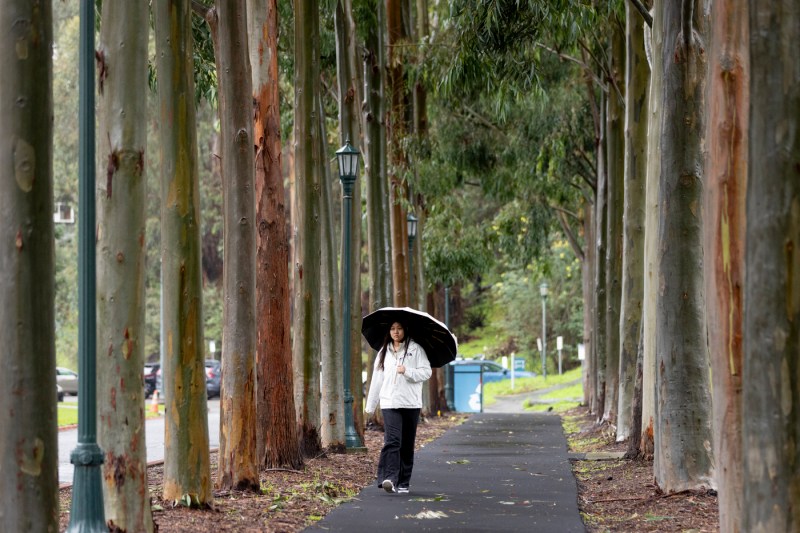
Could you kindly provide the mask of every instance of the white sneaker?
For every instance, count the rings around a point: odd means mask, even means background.
[[[409,494],[409,487],[398,487],[397,492],[401,494]]]
[[[397,492],[392,481],[388,479],[387,479],[383,481],[382,486],[385,491],[391,493],[395,493]]]

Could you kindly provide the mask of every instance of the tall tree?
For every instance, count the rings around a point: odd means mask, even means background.
[[[4,78],[0,86],[0,168],[5,177],[0,182],[0,218],[5,235],[0,246],[0,334],[3,344],[1,385],[4,392],[0,397],[0,410],[3,414],[3,430],[0,439],[0,491],[3,495],[3,528],[10,531],[55,531],[58,527],[58,494],[55,373],[54,306],[54,276],[52,78],[52,7],[50,1],[34,2],[16,0],[5,3],[0,11],[0,23],[6,30],[0,57]]]
[[[201,245],[200,240],[199,184],[196,130],[193,47],[190,0],[155,0],[154,6],[161,133],[161,266],[162,328],[161,332],[163,385],[166,405],[165,442],[164,499],[204,506],[211,502],[210,471],[208,448],[208,420],[203,346]]]
[[[617,441],[626,440],[631,433],[633,395],[637,370],[637,353],[640,340],[644,273],[644,204],[647,156],[648,96],[650,72],[645,54],[644,35],[644,20],[629,1],[626,5],[626,36],[627,48],[625,86],[626,101],[625,114],[624,211],[622,285],[620,320],[619,396],[617,418]]]
[[[747,170],[749,90],[748,5],[729,0],[720,0],[713,3],[709,67],[709,118],[708,125],[709,151],[705,205],[707,224],[705,229],[707,314],[709,346],[713,384],[714,453],[717,467],[715,472],[718,486],[720,531],[742,532],[741,523],[743,504],[742,438],[742,366],[743,304],[745,245],[745,198]]]
[[[597,142],[596,158],[597,162],[597,188],[595,198],[595,255],[596,263],[593,301],[595,330],[593,349],[591,355],[594,372],[594,385],[595,395],[591,407],[591,411],[599,421],[604,413],[606,385],[606,361],[607,339],[606,316],[607,287],[606,280],[607,261],[605,261],[607,244],[608,208],[607,202],[608,194],[605,144],[606,144],[605,98],[601,92],[599,136]]]
[[[624,99],[625,59],[625,30],[619,19],[615,16],[610,19],[612,27],[610,72],[612,79],[609,83],[606,144],[607,154],[607,206],[608,212],[606,250],[606,386],[603,420],[616,424],[619,380],[620,338],[620,312],[622,291],[624,186],[625,136],[625,103]]]
[[[100,67],[99,90],[99,169],[105,169],[106,179],[97,186],[97,330],[98,442],[105,455],[103,466],[105,517],[110,528],[125,531],[154,531],[147,477],[143,377],[145,325],[145,168],[148,32],[140,30],[148,27],[148,5],[145,1],[103,3],[100,41],[96,55]]]
[[[293,324],[293,365],[295,373],[294,392],[299,427],[301,434],[301,450],[305,456],[314,456],[320,449],[320,378],[319,374],[320,358],[320,270],[321,220],[320,173],[315,166],[320,165],[318,146],[322,135],[316,115],[319,96],[316,92],[319,73],[319,8],[317,0],[295,3],[295,111],[294,136],[296,201],[293,217],[295,256]]]
[[[277,0],[249,0],[247,4],[249,47],[254,99],[255,180],[257,209],[257,270],[256,274],[257,296],[256,310],[258,321],[256,364],[257,384],[256,393],[258,460],[263,467],[270,468],[285,467],[297,469],[302,465],[295,414],[291,352],[289,272],[289,243],[286,228],[287,217],[282,169],[278,59],[278,15]]]
[[[746,203],[746,238],[744,303],[744,370],[742,411],[743,429],[743,467],[744,501],[741,529],[748,532],[797,531],[800,527],[800,462],[798,458],[800,415],[798,404],[800,397],[800,260],[800,77],[800,58],[793,43],[800,41],[800,13],[794,0],[760,0],[749,3],[750,68],[749,139]]]
[[[663,19],[660,15],[654,18],[651,32],[645,27],[645,47],[651,72],[648,96],[648,133],[647,174],[645,192],[644,296],[642,318],[643,349],[642,364],[643,373],[642,394],[642,421],[640,451],[644,457],[653,457],[655,469],[659,459],[654,453],[655,403],[656,313],[659,291],[658,237],[660,228],[658,194],[661,171],[661,140],[662,106],[661,97],[663,74],[662,64],[663,34]],[[660,6],[663,0],[654,0],[652,12],[660,14]]]
[[[256,310],[256,231],[253,120],[252,107],[241,102],[252,102],[252,81],[247,33],[247,13],[245,0],[216,1],[215,9],[207,11],[206,18],[214,37],[216,66],[218,74],[218,87],[223,193],[224,252],[223,289],[223,343],[222,347],[223,369],[220,409],[220,445],[217,483],[220,488],[242,490],[260,490],[258,471],[255,398]]]
[[[403,8],[404,0],[386,0],[388,51],[388,66],[387,87],[389,107],[387,111],[387,145],[389,153],[390,213],[391,247],[394,297],[393,302],[395,306],[409,306],[408,291],[408,256],[407,225],[406,221],[407,185],[404,175],[406,168],[406,159],[405,140],[408,130],[406,117],[409,103],[402,57],[402,50],[408,36],[403,19]]]
[[[656,367],[657,371],[655,452],[660,459],[654,472],[657,483],[666,493],[712,485],[710,394],[703,277],[703,232],[702,203],[706,109],[704,92],[706,69],[704,45],[708,31],[708,14],[705,2],[697,0],[663,3],[657,15],[663,17],[663,60],[661,171],[659,194],[660,229],[659,242],[660,295],[656,313],[657,335]]]

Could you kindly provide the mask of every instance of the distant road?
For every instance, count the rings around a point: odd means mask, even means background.
[[[72,483],[73,479],[73,466],[70,462],[70,455],[73,449],[77,446],[78,436],[77,428],[73,429],[58,431],[59,479],[59,484]],[[146,443],[146,456],[148,462],[164,460],[164,444],[165,422],[164,417],[156,418],[146,419],[145,433]],[[210,448],[219,448],[220,403],[218,398],[208,401],[209,419],[209,440]],[[69,396],[66,401],[74,401]],[[149,401],[145,407],[149,408]]]

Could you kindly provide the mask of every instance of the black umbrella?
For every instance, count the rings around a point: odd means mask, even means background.
[[[391,326],[395,322],[401,322],[407,329],[406,333],[412,339],[423,347],[430,363],[433,368],[441,367],[455,359],[457,352],[457,341],[455,337],[444,324],[427,313],[407,307],[384,307],[373,312],[363,318],[361,330],[362,334],[373,349],[380,350]]]

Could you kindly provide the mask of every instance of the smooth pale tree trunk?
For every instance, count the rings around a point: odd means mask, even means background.
[[[5,31],[0,54],[3,80],[0,84],[0,168],[4,177],[0,180],[0,218],[4,236],[0,244],[0,338],[2,342],[2,360],[0,410],[3,414],[3,429],[0,441],[0,491],[3,499],[2,522],[4,530],[20,532],[57,531],[59,515],[54,316],[53,138],[52,115],[52,10],[50,1],[38,3],[16,0],[5,3],[0,11],[0,25]]]
[[[645,56],[644,39],[644,20],[629,1],[626,5],[626,34],[627,48],[625,86],[626,101],[625,118],[624,210],[622,284],[619,331],[620,338],[619,393],[617,420],[617,441],[626,440],[632,433],[632,408],[637,370],[637,354],[641,336],[642,302],[644,274],[644,208],[647,156],[648,97],[650,70]]]
[[[388,149],[389,153],[390,220],[393,286],[393,305],[400,307],[409,305],[408,264],[408,245],[406,211],[403,206],[408,196],[407,185],[401,174],[406,166],[406,154],[403,146],[408,130],[406,115],[408,99],[404,69],[400,55],[400,45],[407,41],[407,34],[403,25],[402,0],[387,0],[386,7],[388,34],[388,90],[390,107],[387,114]]]
[[[659,302],[656,312],[657,338],[656,349],[656,410],[655,453],[659,458],[658,467],[654,469],[655,479],[661,489],[668,493],[713,486],[710,378],[705,317],[703,267],[703,223],[702,204],[706,108],[704,91],[707,66],[704,57],[708,18],[702,1],[684,0],[682,4],[665,2],[658,14],[663,16],[663,59],[661,173],[659,200],[661,223],[659,235]]]
[[[100,66],[98,175],[106,177],[99,181],[96,193],[97,217],[97,389],[98,443],[104,453],[103,474],[105,519],[110,528],[125,531],[153,531],[147,475],[143,377],[145,329],[145,169],[148,33],[140,30],[149,24],[148,3],[143,1],[104,2],[97,59]]]
[[[604,411],[606,383],[606,352],[607,348],[606,307],[607,294],[606,285],[606,260],[608,213],[607,198],[608,194],[606,160],[606,150],[605,99],[601,92],[600,134],[597,145],[597,190],[595,208],[595,248],[596,258],[594,303],[596,332],[594,349],[592,353],[595,383],[594,387],[596,394],[593,401],[591,411],[599,421]]]
[[[224,240],[222,365],[223,369],[220,405],[220,448],[218,458],[217,486],[222,489],[259,491],[260,485],[258,471],[255,398],[256,380],[255,358],[256,352],[256,233],[252,82],[247,34],[246,0],[221,0],[205,15],[214,37],[218,87],[223,195],[223,232]]]
[[[317,0],[295,3],[295,122],[294,137],[296,208],[293,217],[295,255],[293,325],[293,365],[295,373],[295,402],[301,439],[301,449],[304,456],[311,457],[320,452],[320,338],[320,289],[321,267],[319,253],[322,235],[320,186],[319,157],[319,145],[322,141],[316,114],[319,96],[316,92],[319,69],[319,9]]]
[[[162,371],[166,413],[163,499],[203,506],[211,503],[207,401],[205,383],[199,195],[199,186],[191,25],[191,9],[189,0],[157,0],[153,3],[156,35],[156,52],[161,129],[161,269],[162,323],[161,327]]]
[[[653,457],[654,465],[658,463],[659,458],[654,456],[655,400],[656,311],[659,294],[658,239],[660,225],[658,192],[661,174],[661,117],[662,57],[661,52],[663,47],[662,16],[654,16],[652,32],[645,29],[645,45],[651,70],[648,104],[648,137],[647,172],[645,198],[645,259],[643,313],[643,345],[642,424],[640,450],[642,457]],[[660,13],[660,5],[663,0],[654,0],[652,13]]]
[[[389,193],[387,172],[386,89],[385,2],[374,0],[366,4],[376,23],[367,25],[367,34],[363,56],[364,64],[364,102],[362,106],[363,124],[365,178],[369,285],[369,312],[393,304],[391,241],[389,210]],[[370,349],[367,361],[367,388],[371,382],[375,352]],[[370,419],[381,426],[380,409]]]
[[[391,249],[388,201],[388,181],[386,171],[386,120],[385,73],[386,69],[384,40],[385,8],[384,2],[376,1],[369,4],[372,14],[375,18],[376,24],[368,25],[364,57],[364,102],[363,106],[365,182],[367,205],[367,240],[369,267],[369,277],[370,311],[383,307],[392,305],[392,272]]]
[[[342,319],[342,309],[339,286],[338,259],[336,245],[333,210],[333,198],[335,189],[337,198],[341,198],[341,189],[338,178],[334,181],[331,175],[329,163],[315,167],[320,174],[320,182],[322,234],[320,254],[321,268],[320,291],[320,356],[321,362],[320,381],[320,437],[322,446],[337,452],[345,453],[344,382],[342,343],[345,332],[341,331]],[[321,137],[321,142],[317,143],[318,161],[327,161],[327,143]],[[324,112],[321,101],[317,101],[317,116],[319,131],[324,131]]]
[[[800,13],[794,0],[760,0],[750,3],[749,24],[750,94],[748,170],[746,200],[746,233],[744,310],[743,449],[743,478],[744,490],[742,532],[797,531],[800,527],[800,461],[798,457],[800,418],[800,357],[800,172],[800,57],[795,46],[800,40]]]
[[[749,85],[748,4],[726,0],[718,0],[713,4],[710,52],[708,144],[709,148],[705,202],[706,216],[705,240],[706,250],[706,283],[708,332],[713,384],[714,455],[716,459],[720,531],[740,532],[743,505],[742,459],[742,358],[744,265],[745,255],[745,196],[747,180]]]
[[[625,104],[624,100],[625,56],[625,33],[621,23],[616,18],[612,19],[613,32],[611,40],[611,67],[616,86],[624,93],[620,96],[617,91],[610,88],[608,96],[607,133],[607,207],[608,213],[606,249],[606,388],[603,415],[602,419],[613,424],[617,422],[617,409],[619,382],[620,336],[620,312],[622,291],[624,183],[625,143]]]
[[[256,284],[257,343],[256,364],[257,458],[262,467],[299,469],[303,463],[299,445],[294,404],[290,327],[289,244],[286,226],[285,188],[283,184],[280,125],[278,56],[278,15],[277,0],[249,0],[247,4],[249,45],[254,101],[255,179],[257,230],[256,255],[257,259]]]
[[[339,102],[339,123],[341,144],[348,140],[361,151],[363,147],[362,136],[362,120],[360,106],[362,102],[363,83],[359,71],[359,61],[356,37],[356,31],[351,0],[338,0],[335,10],[337,68],[337,83]],[[350,228],[351,245],[349,250],[342,249],[341,258],[347,252],[350,256],[350,332],[350,391],[353,397],[351,407],[355,428],[363,440],[363,394],[361,386],[362,359],[360,326],[362,317],[361,306],[361,255],[362,251],[361,178],[354,182],[352,201],[352,212]],[[344,272],[342,275],[339,302],[344,301]]]
[[[584,319],[583,335],[584,349],[584,359],[582,363],[582,378],[584,393],[583,404],[589,406],[596,395],[594,375],[594,359],[591,355],[593,348],[595,335],[594,310],[594,284],[596,263],[595,254],[596,250],[595,243],[594,204],[584,200],[583,211],[583,220],[585,252],[582,264],[582,290],[584,305],[583,313]]]

